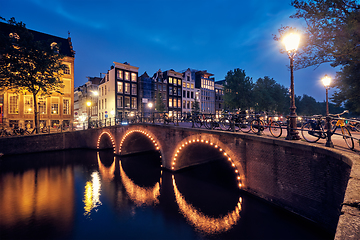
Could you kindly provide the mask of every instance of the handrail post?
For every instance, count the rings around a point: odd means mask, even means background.
[[[327,131],[326,138],[326,142],[325,146],[328,147],[334,148],[332,147],[334,147],[333,143],[331,139],[332,134],[331,130],[331,126],[330,122],[331,118],[328,114],[326,117]]]

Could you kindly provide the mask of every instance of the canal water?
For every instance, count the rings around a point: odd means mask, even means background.
[[[334,235],[321,229],[311,222],[271,205],[264,201],[237,189],[232,169],[222,158],[212,162],[173,173],[160,168],[161,158],[157,152],[149,152],[145,154],[129,156],[124,158],[114,157],[112,151],[71,150],[67,151],[21,155],[8,157],[4,155],[0,160],[0,239],[333,239]]]

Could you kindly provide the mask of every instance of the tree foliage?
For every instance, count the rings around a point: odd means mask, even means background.
[[[65,67],[61,62],[62,56],[55,49],[51,47],[50,43],[46,43],[38,41],[34,41],[33,35],[28,30],[23,22],[16,22],[14,18],[12,18],[6,22],[10,25],[11,33],[8,35],[1,35],[0,40],[1,49],[0,50],[1,57],[0,66],[0,89],[8,91],[10,90],[14,92],[23,93],[28,92],[33,95],[33,99],[35,114],[37,111],[37,96],[48,96],[55,92],[61,93],[59,88],[63,87],[61,79],[62,71]],[[35,120],[35,126],[37,129],[37,116],[34,114]],[[6,20],[1,17],[2,22]]]
[[[282,85],[278,83],[272,78],[270,79],[267,75],[263,78],[259,78],[256,82],[253,88],[253,100],[257,111],[263,111],[275,113],[283,113],[289,110],[289,98],[287,89]]]
[[[238,109],[249,109],[252,105],[252,93],[253,83],[252,78],[246,76],[245,71],[238,68],[233,70],[235,71],[230,70],[227,74],[225,78],[226,83],[224,86],[224,102],[227,107],[231,110]]]
[[[360,71],[360,6],[359,1],[355,0],[293,0],[291,4],[297,9],[296,13],[290,17],[304,20],[306,25],[299,50],[296,58],[295,65],[296,69],[312,66],[318,66],[324,63],[329,63],[334,67],[341,66],[341,70],[337,74],[335,82],[333,85],[337,90],[331,99],[339,105],[344,104],[351,111],[360,114],[360,98],[358,92],[359,81]],[[292,28],[286,26],[279,29],[280,37],[275,37],[276,40],[280,40],[283,35]]]

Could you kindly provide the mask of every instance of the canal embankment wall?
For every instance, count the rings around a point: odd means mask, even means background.
[[[360,163],[358,155],[314,145],[299,141],[289,141],[254,135],[169,127],[161,127],[160,131],[157,126],[143,126],[149,131],[154,132],[161,144],[168,146],[177,144],[169,144],[173,141],[168,136],[178,139],[192,135],[208,137],[218,144],[226,145],[227,152],[232,152],[235,163],[242,166],[245,182],[245,190],[279,206],[316,222],[328,230],[336,232],[335,239],[359,239],[360,225],[360,210],[353,205],[359,200],[360,190]],[[6,155],[81,148],[96,148],[100,130],[93,130],[4,138],[0,138],[0,152]],[[110,130],[116,141],[120,141],[126,131],[112,126]],[[160,141],[167,141],[166,145]]]

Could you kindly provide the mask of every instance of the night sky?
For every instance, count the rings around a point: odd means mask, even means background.
[[[144,0],[118,1],[109,0],[0,0],[0,16],[8,19],[12,17],[25,23],[27,28],[67,39],[69,30],[75,52],[75,88],[87,82],[87,76],[98,77],[109,70],[114,61],[122,63],[127,62],[139,68],[139,76],[146,71],[150,77],[159,69],[181,71],[190,68],[207,71],[213,73],[216,81],[224,79],[228,71],[237,68],[245,70],[247,76],[252,77],[254,82],[261,77],[268,76],[288,88],[290,84],[289,60],[287,55],[280,53],[281,44],[273,40],[273,34],[278,34],[279,27],[288,25],[298,27],[304,24],[299,20],[289,18],[295,11],[288,0],[253,0],[249,1],[233,0],[156,0],[152,1]],[[308,94],[318,101],[325,101],[325,90],[320,80],[326,74],[334,77],[337,70],[327,65],[323,65],[316,69],[312,67],[294,72],[296,95]]]

